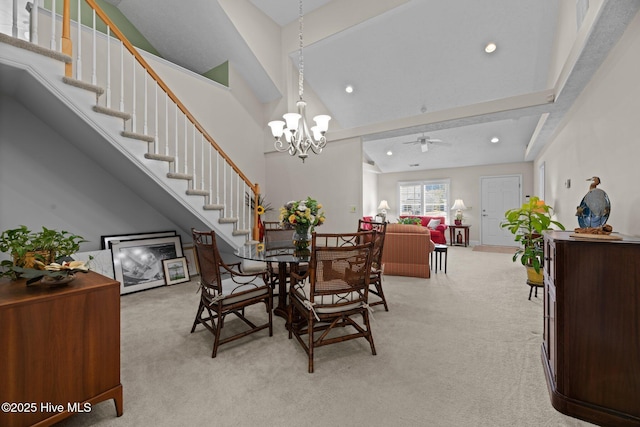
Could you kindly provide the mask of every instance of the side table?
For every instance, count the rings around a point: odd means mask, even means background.
[[[433,252],[430,253],[430,264],[437,275],[438,269],[442,270],[442,257],[444,253],[444,273],[447,274],[447,252],[448,248],[447,245],[439,244],[435,244],[435,248]]]
[[[450,239],[450,246],[457,245],[463,245],[467,247],[469,243],[469,231],[470,225],[458,225],[452,224],[454,225],[446,225],[449,229]],[[457,243],[456,240],[455,230],[464,230],[464,236],[462,239],[462,243]],[[457,232],[460,236],[461,231]]]

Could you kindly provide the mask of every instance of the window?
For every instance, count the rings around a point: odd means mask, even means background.
[[[451,203],[449,194],[450,184],[450,180],[438,180],[414,182],[403,182],[399,183],[399,197],[400,215],[432,215],[445,216],[447,223],[449,223],[449,211],[448,207]]]

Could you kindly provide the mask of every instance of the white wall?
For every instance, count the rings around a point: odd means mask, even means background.
[[[265,191],[263,193],[267,201],[275,208],[275,212],[270,212],[265,216],[265,220],[278,220],[279,209],[286,201],[305,199],[308,195],[323,204],[327,222],[317,232],[345,232],[356,231],[358,219],[362,216],[362,164],[361,143],[359,138],[336,142],[330,142],[320,155],[311,154],[304,164],[297,156],[291,157],[286,153],[273,152],[265,154],[267,175]],[[355,207],[355,212],[351,212],[351,207]]]
[[[395,222],[398,216],[399,199],[398,182],[403,181],[411,181],[449,179],[451,184],[450,195],[452,200],[459,198],[463,199],[467,209],[464,213],[465,223],[471,225],[470,232],[470,241],[480,241],[480,203],[481,197],[480,178],[492,176],[511,175],[522,175],[523,181],[523,197],[533,193],[533,162],[527,162],[506,164],[430,170],[395,173],[380,174],[378,178],[378,198],[388,200],[391,209],[387,214],[388,221]]]
[[[179,230],[176,225],[154,209],[134,193],[112,173],[103,169],[12,98],[0,95],[0,210],[0,231],[17,227],[23,224],[37,231],[43,226],[70,231],[90,241],[81,245],[81,251],[100,250],[100,236],[154,231]]]
[[[625,234],[640,236],[640,224],[637,213],[640,209],[640,192],[637,188],[640,177],[638,162],[640,158],[640,119],[640,85],[637,80],[640,73],[640,17],[638,13],[618,43],[569,111],[552,140],[536,160],[535,172],[540,163],[544,161],[547,175],[545,192],[547,201],[554,206],[559,220],[570,229],[578,226],[575,214],[576,208],[590,185],[584,180],[595,175],[602,179],[600,187],[608,193],[612,206],[611,215],[608,222],[615,230]],[[571,189],[564,188],[565,179],[572,179]]]
[[[363,193],[362,208],[363,216],[375,216],[378,212],[377,208],[379,204],[378,191],[378,178],[379,172],[376,167],[363,162]]]

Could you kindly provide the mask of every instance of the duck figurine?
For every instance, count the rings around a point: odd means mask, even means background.
[[[596,187],[602,182],[598,176],[593,177],[586,180],[591,182],[588,193],[585,195],[577,209],[576,214],[580,227],[600,227],[606,224],[610,213],[610,201],[606,192]]]

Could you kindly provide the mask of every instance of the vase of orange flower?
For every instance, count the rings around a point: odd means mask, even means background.
[[[311,243],[311,234],[316,226],[322,225],[325,220],[325,215],[322,210],[322,205],[308,196],[306,200],[295,201],[291,201],[284,205],[280,211],[280,221],[284,229],[294,229],[292,240],[297,253],[304,256],[309,254],[309,247]]]

